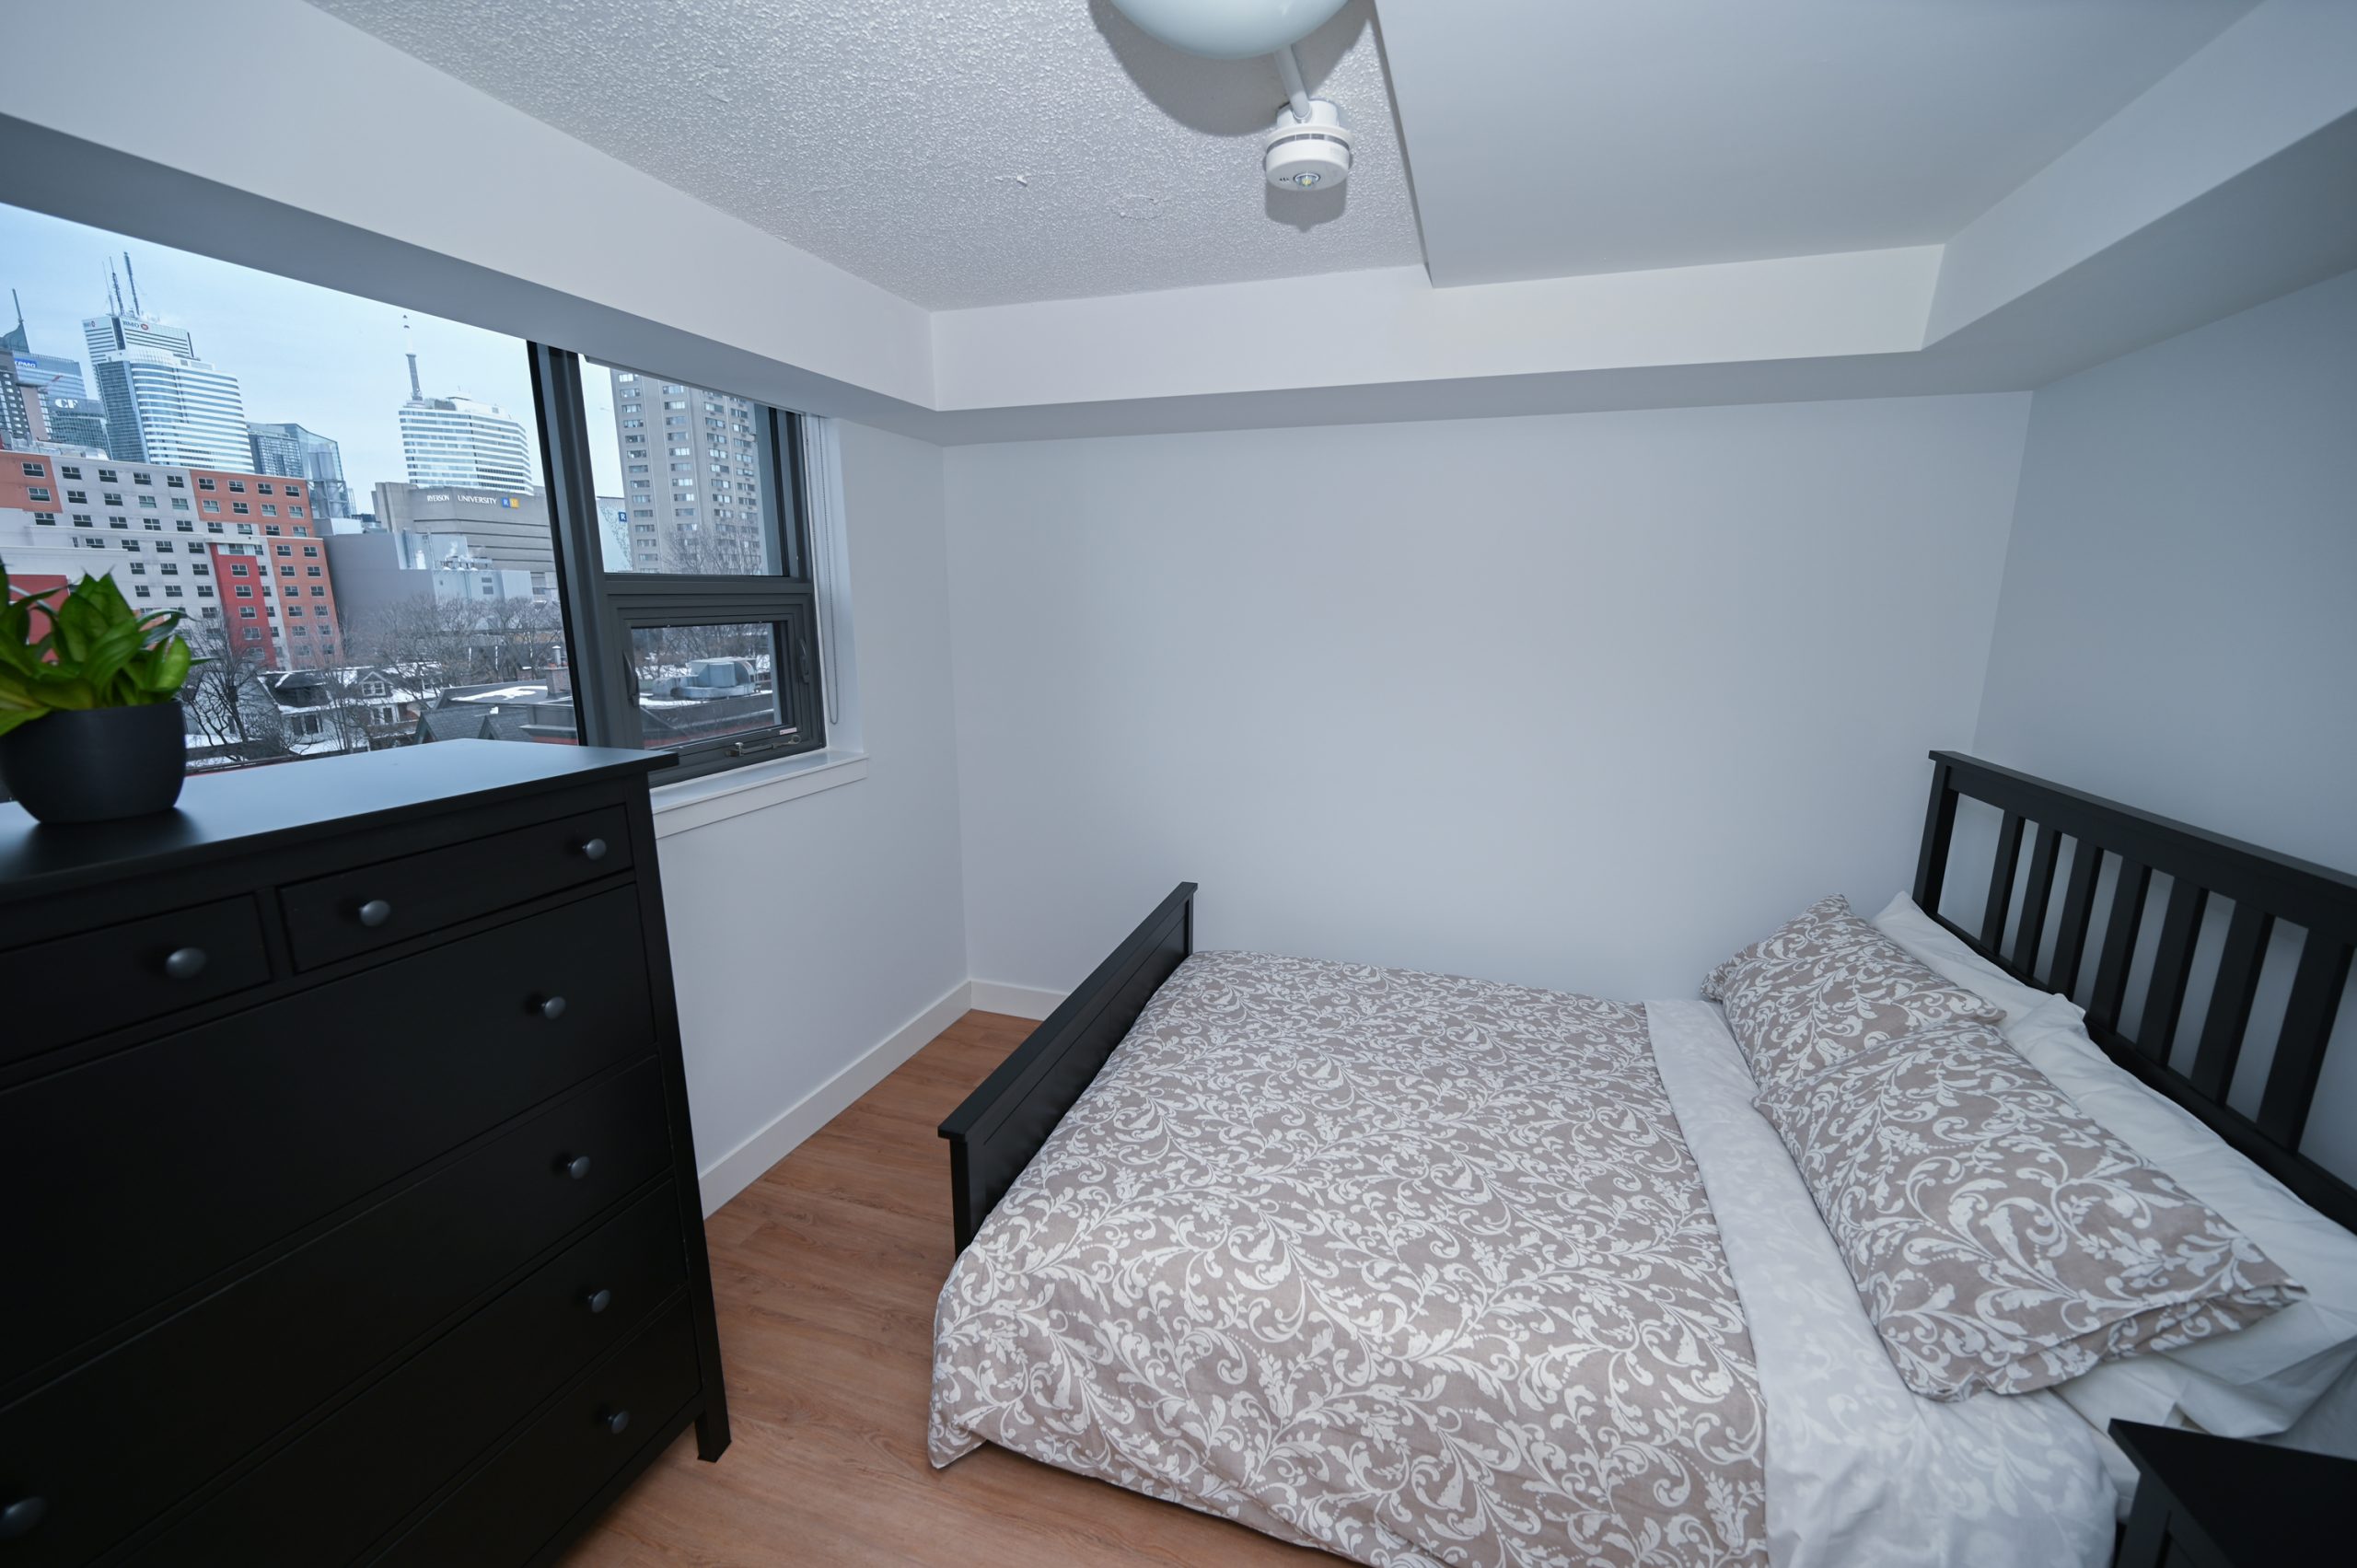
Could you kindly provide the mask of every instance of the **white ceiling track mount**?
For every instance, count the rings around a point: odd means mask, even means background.
[[[1302,192],[1336,188],[1347,180],[1353,162],[1353,141],[1337,105],[1310,96],[1293,46],[1339,12],[1345,0],[1111,0],[1115,6],[1152,37],[1181,51],[1214,59],[1245,59],[1265,54],[1273,61],[1287,98],[1263,146],[1263,171],[1269,185],[1279,190]]]

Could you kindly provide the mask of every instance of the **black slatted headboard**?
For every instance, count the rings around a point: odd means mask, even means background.
[[[1954,752],[1938,751],[1913,895],[1916,903],[1988,958],[2026,982],[2083,1000],[2089,1035],[2124,1067],[2191,1112],[2324,1214],[2357,1231],[2357,1190],[2300,1151],[2357,945],[2357,877],[2223,837]],[[2253,1114],[2229,1105],[2261,979],[2279,925],[2305,932]],[[1976,922],[1948,918],[1938,908],[1952,868],[1959,800],[1981,801],[2000,813],[1985,896]],[[2204,936],[2227,905],[2223,938]]]

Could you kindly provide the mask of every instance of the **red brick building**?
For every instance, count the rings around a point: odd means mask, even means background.
[[[242,649],[260,639],[244,638],[240,632],[257,620],[268,625],[274,668],[301,668],[332,666],[347,656],[334,595],[332,576],[306,481],[231,470],[189,470],[201,524],[222,522],[232,534],[233,559],[247,558],[259,563],[260,570],[236,576],[222,575],[222,551],[216,547],[215,573],[232,646]],[[242,579],[259,591],[241,600],[231,591]],[[245,607],[259,610],[256,618],[242,615]],[[245,558],[245,547],[253,547],[259,553]]]

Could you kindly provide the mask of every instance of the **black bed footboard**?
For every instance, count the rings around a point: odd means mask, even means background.
[[[951,1144],[955,1240],[960,1253],[970,1243],[985,1218],[1136,1021],[1152,995],[1192,950],[1192,899],[1198,885],[1182,882],[1066,1000],[940,1126],[938,1133]]]

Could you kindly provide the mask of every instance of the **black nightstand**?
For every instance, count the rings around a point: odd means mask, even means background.
[[[2140,1479],[2115,1568],[2266,1568],[2346,1560],[2357,1539],[2357,1461],[2267,1445],[2127,1422],[2113,1422],[2109,1432],[2136,1465]]]

